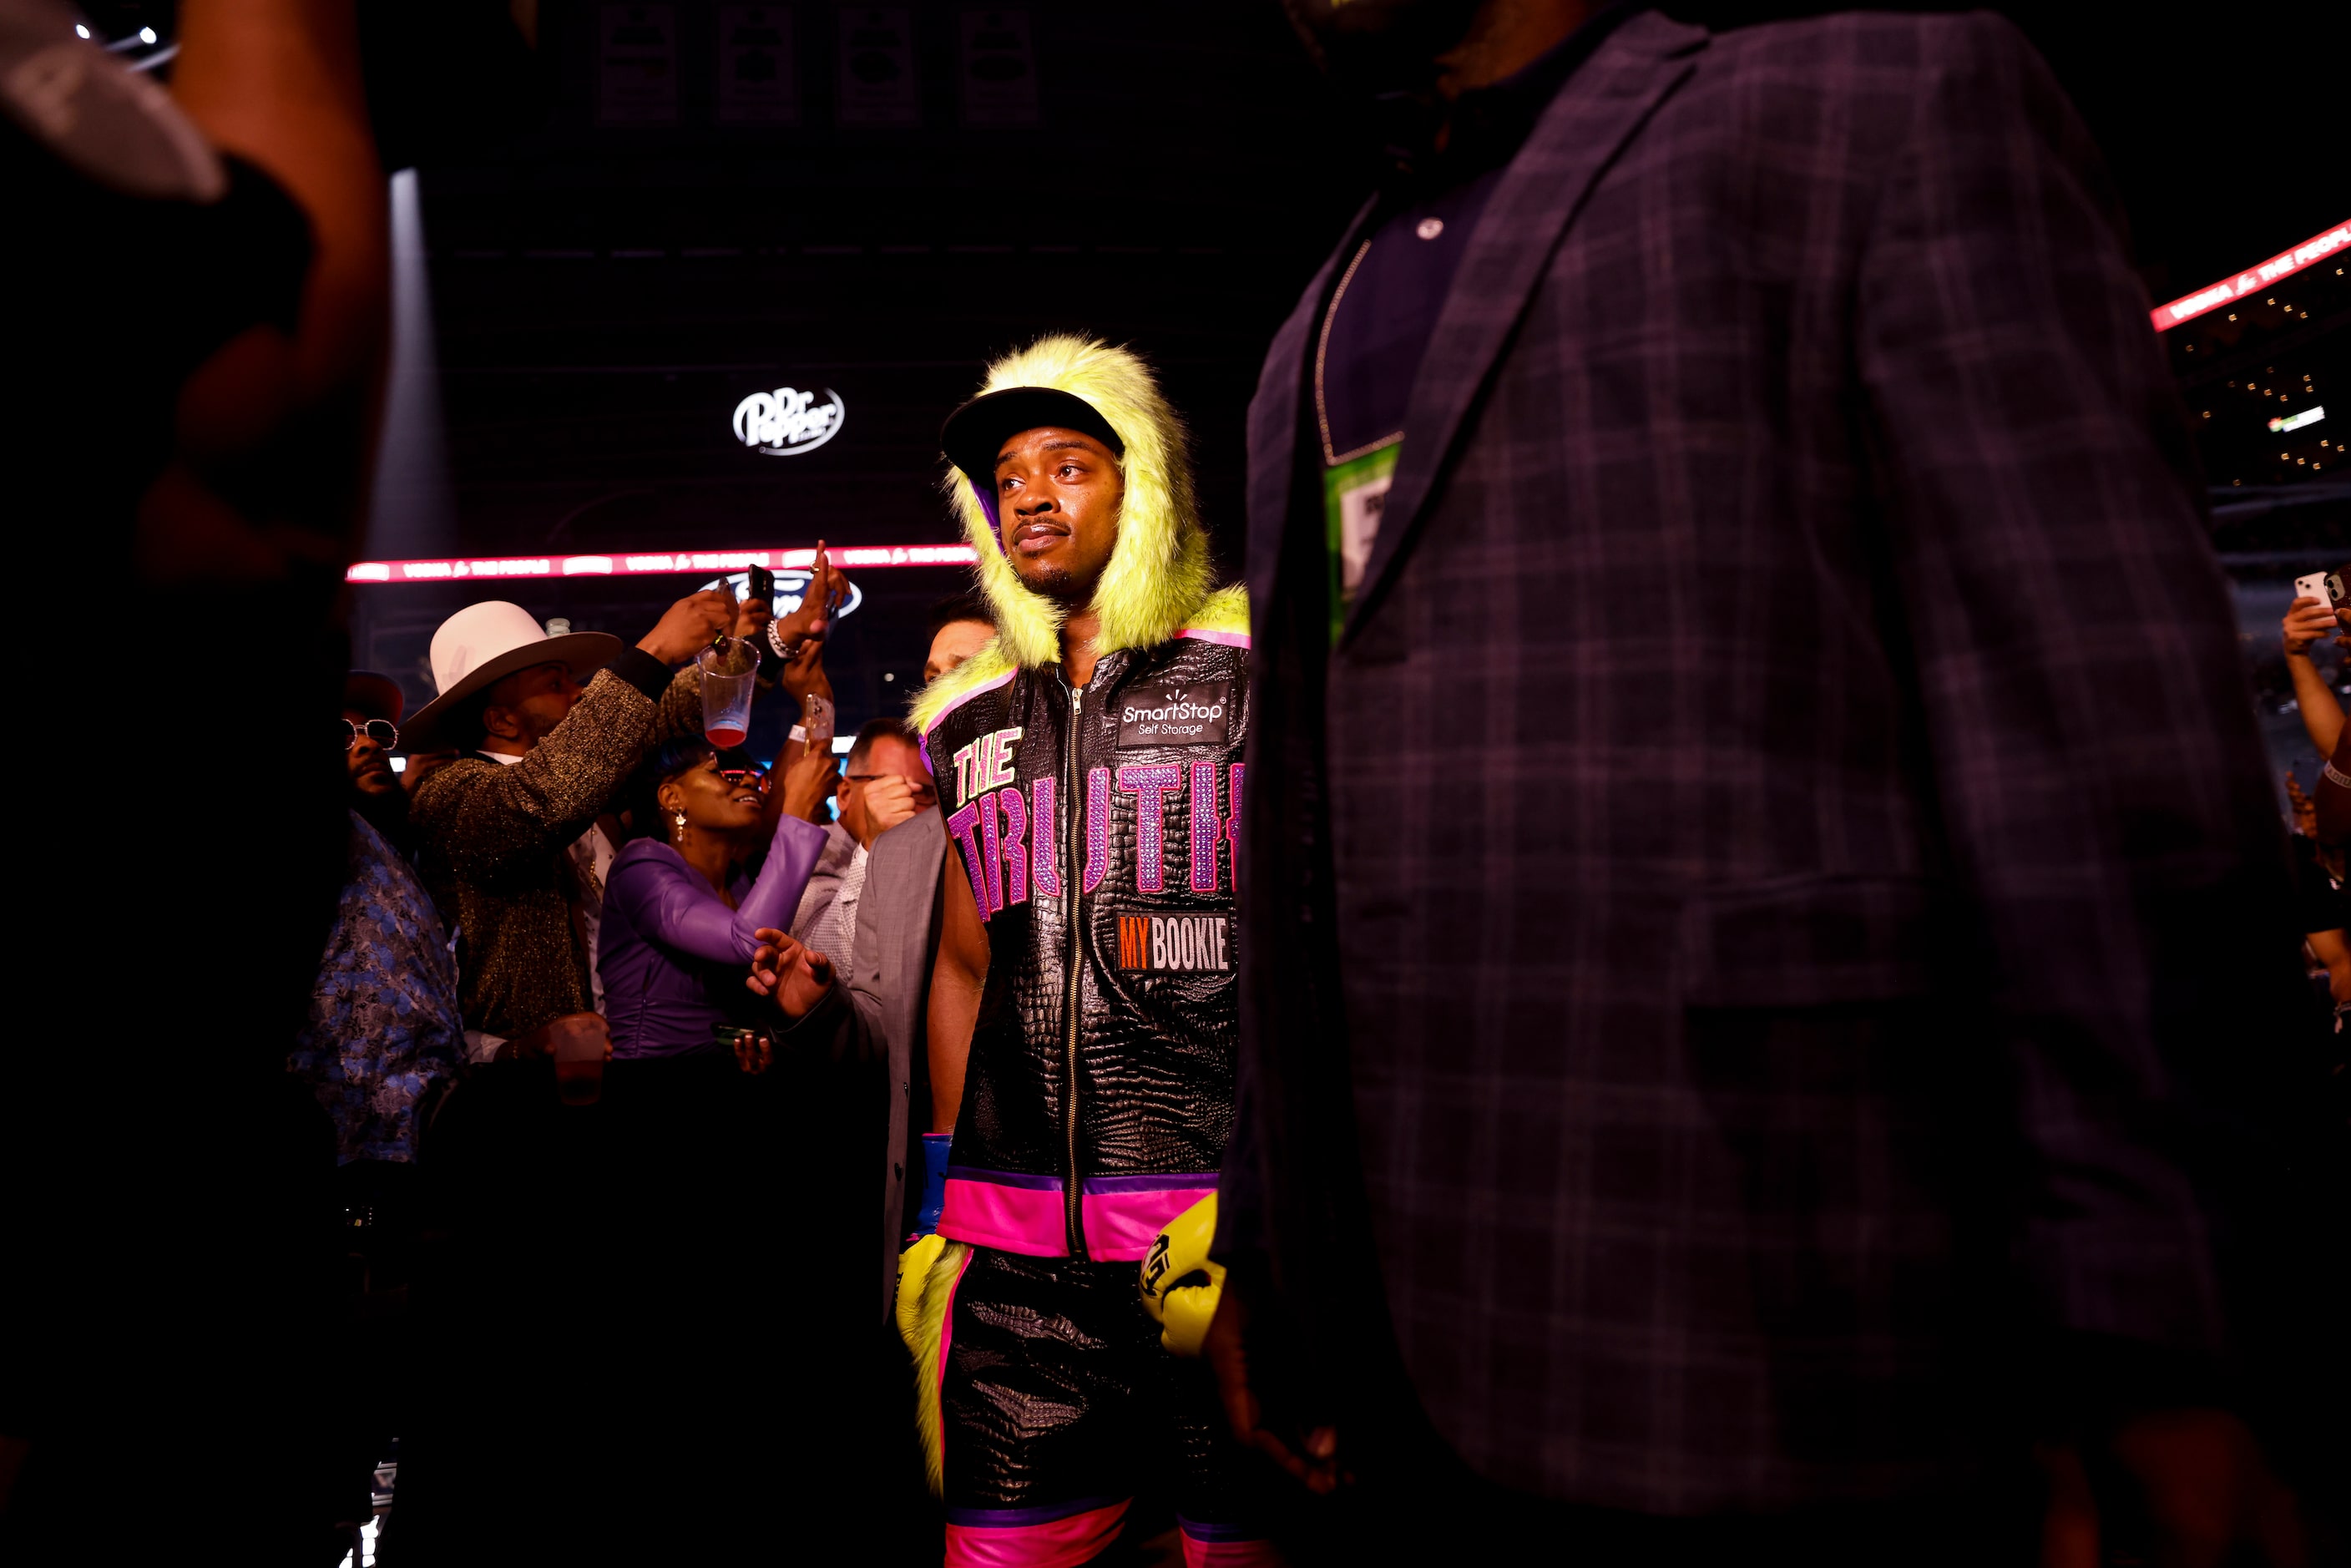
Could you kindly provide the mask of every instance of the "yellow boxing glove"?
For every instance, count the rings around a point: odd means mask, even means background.
[[[896,1292],[895,1319],[901,1336],[911,1351],[918,1349],[922,1336],[921,1312],[925,1283],[947,1239],[935,1232],[919,1236],[901,1252]]]
[[[1140,1291],[1144,1309],[1162,1327],[1161,1343],[1172,1354],[1196,1358],[1220,1298],[1226,1270],[1208,1257],[1217,1225],[1217,1199],[1213,1192],[1174,1218],[1156,1236],[1141,1267]]]

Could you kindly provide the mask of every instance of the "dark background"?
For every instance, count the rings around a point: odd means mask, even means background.
[[[1239,543],[1242,418],[1265,343],[1377,172],[1369,143],[1329,94],[1273,0],[1190,0],[1179,6],[1040,0],[1026,6],[1037,114],[1030,125],[977,123],[965,98],[965,15],[986,8],[936,0],[908,3],[917,125],[843,125],[838,88],[870,11],[822,3],[768,6],[752,22],[789,37],[797,124],[725,123],[719,74],[730,66],[716,0],[674,0],[674,123],[611,123],[603,94],[609,6],[562,0],[540,7],[537,50],[523,48],[499,3],[363,0],[376,117],[390,164],[416,166],[402,350],[368,558],[951,540],[936,486],[938,421],[975,387],[987,359],[1049,329],[1088,330],[1146,352],[1193,425],[1205,515],[1228,569]],[[1999,7],[2032,37],[2079,106],[2113,169],[2151,303],[2199,289],[2351,217],[2351,183],[2342,177],[2343,5],[2256,7],[2023,4]],[[2288,278],[2276,298],[2165,333],[2216,492],[2215,539],[2237,584],[2250,670],[2282,763],[2305,751],[2274,635],[2291,577],[2351,553],[2351,501],[2332,460],[2351,424],[2351,393],[2336,389],[2351,312],[2350,255]],[[425,644],[445,613],[489,591],[632,640],[698,577],[355,589],[354,656],[428,698]],[[952,570],[870,570],[831,656],[844,728],[895,704],[919,672],[923,608],[960,583]],[[842,434],[816,452],[776,458],[737,444],[729,415],[744,394],[785,384],[834,388],[848,408]],[[1676,0],[1668,14],[1723,29],[1831,9],[1743,0]],[[169,45],[168,5],[92,5],[108,37],[153,24]],[[2265,422],[2334,395],[2341,413],[2283,439]]]

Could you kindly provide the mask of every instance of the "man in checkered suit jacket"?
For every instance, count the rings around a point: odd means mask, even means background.
[[[1220,1248],[1236,1278],[1211,1347],[1238,1427],[1322,1486],[1344,1469],[1447,1500],[1431,1549],[1540,1517],[1646,1552],[1644,1521],[1708,1515],[1723,1543],[1779,1538],[1884,1562],[1883,1521],[1906,1561],[1996,1561],[2032,1538],[2036,1481],[2008,1490],[2033,1441],[2174,1410],[2215,1458],[2198,1470],[2252,1519],[2273,1495],[2241,1421],[2268,1307],[2247,1199],[2286,1143],[2262,1117],[2301,1007],[2278,826],[2187,433],[2092,145],[2037,55],[1991,15],[1839,15],[1717,34],[1647,12],[1612,21],[1489,185],[1410,389],[1384,513],[1333,632],[1337,545],[1320,476],[1335,438],[1318,404],[1333,293],[1387,210],[1369,204],[1272,343],[1250,419],[1248,587],[1257,610],[1245,851],[1243,1119],[1225,1175]]]

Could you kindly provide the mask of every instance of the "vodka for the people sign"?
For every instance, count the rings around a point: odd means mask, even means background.
[[[814,450],[837,435],[845,418],[845,406],[839,394],[830,389],[804,391],[783,385],[771,392],[757,392],[744,398],[734,409],[733,428],[736,437],[746,446],[768,455],[793,455]]]

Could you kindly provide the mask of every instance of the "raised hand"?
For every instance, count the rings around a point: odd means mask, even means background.
[[[811,694],[831,698],[833,693],[823,663],[824,643],[821,638],[811,636],[802,640],[792,655],[784,660],[777,677],[778,685],[797,703],[804,706],[806,698]]]
[[[767,599],[747,598],[739,602],[732,632],[736,637],[752,641],[760,645],[764,655],[766,652],[763,634],[773,618],[772,608]]]
[[[737,609],[730,593],[714,590],[695,593],[674,602],[650,632],[636,645],[665,664],[680,664],[692,658],[736,623]]]
[[[2312,644],[2335,633],[2338,625],[2336,612],[2318,600],[2305,597],[2294,600],[2282,622],[2283,653],[2290,656],[2305,653]]]
[[[829,750],[810,750],[790,763],[784,772],[781,811],[785,814],[820,823],[820,808],[837,776],[837,764]]]
[[[811,575],[800,604],[789,613],[775,621],[771,632],[772,641],[779,647],[789,647],[810,638],[823,639],[829,627],[829,606],[848,591],[847,580],[831,567],[825,541],[820,540],[810,570]]]

